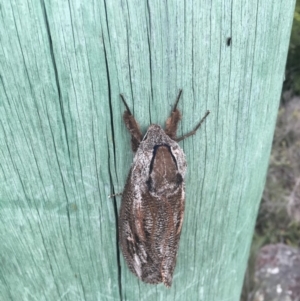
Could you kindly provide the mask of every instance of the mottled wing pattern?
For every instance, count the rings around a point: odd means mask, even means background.
[[[149,176],[146,182],[141,182],[139,187],[136,184],[136,176],[143,172],[138,170],[140,166],[134,166],[129,174],[123,194],[119,220],[119,238],[123,253],[130,270],[145,282],[155,284],[162,282],[168,287],[170,287],[175,266],[179,241],[183,219],[184,207],[184,182],[177,168],[176,160],[172,157],[172,153],[169,147],[164,145],[157,148],[149,167]]]

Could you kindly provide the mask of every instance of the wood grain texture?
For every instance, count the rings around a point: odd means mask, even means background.
[[[284,72],[295,0],[260,0],[232,1],[222,0],[176,1],[113,0],[109,1],[7,0],[0,3],[0,254],[1,258],[0,275],[1,300],[216,300],[239,300],[256,214],[263,189]],[[163,285],[153,286],[142,283],[128,270],[118,249],[117,236],[117,213],[120,200],[108,200],[108,194],[122,191],[132,159],[129,136],[122,120],[124,108],[118,94],[123,92],[143,132],[151,122],[162,124],[169,114],[179,88],[183,88],[183,96],[179,107],[184,115],[177,135],[188,133],[209,108],[212,112],[197,134],[180,143],[187,155],[188,169],[186,180],[186,212],[172,288],[168,290]],[[227,46],[227,37],[232,37],[231,45]]]

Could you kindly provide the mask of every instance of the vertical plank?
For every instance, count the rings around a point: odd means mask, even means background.
[[[107,1],[9,0],[0,4],[0,231],[1,246],[0,290],[3,300],[239,300],[256,215],[264,183],[283,78],[295,0],[261,1],[214,0],[188,1],[159,1],[117,0]],[[178,134],[189,132],[208,108],[212,113],[197,135],[181,143],[187,157],[188,171],[186,178],[186,214],[172,289],[144,284],[129,272],[119,251],[117,240],[117,214],[120,200],[108,200],[108,194],[122,191],[132,159],[128,134],[122,122],[123,107],[118,95],[123,92],[144,132],[150,123],[164,124],[180,87],[184,90],[180,106],[183,115]],[[231,46],[226,44],[231,36]]]

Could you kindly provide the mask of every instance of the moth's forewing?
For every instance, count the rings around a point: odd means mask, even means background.
[[[124,257],[130,270],[145,282],[156,284],[162,282],[170,288],[175,265],[183,218],[184,206],[184,178],[186,163],[184,153],[176,142],[168,137],[159,126],[151,125],[147,133],[147,138],[142,141],[138,149],[124,189],[119,220],[119,238]]]

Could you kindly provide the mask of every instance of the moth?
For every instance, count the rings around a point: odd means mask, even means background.
[[[171,287],[183,221],[185,202],[185,187],[184,178],[187,166],[184,152],[180,147],[178,142],[196,133],[198,129],[210,112],[208,110],[195,129],[181,137],[176,137],[177,125],[181,118],[181,114],[177,107],[182,91],[180,90],[170,117],[166,121],[165,131],[157,124],[150,125],[144,137],[122,94],[120,96],[126,108],[123,117],[125,124],[131,135],[131,147],[135,155],[122,196],[122,200],[118,222],[119,232],[119,242],[126,262],[130,270],[139,278],[146,283],[157,284],[163,282],[166,287]]]

